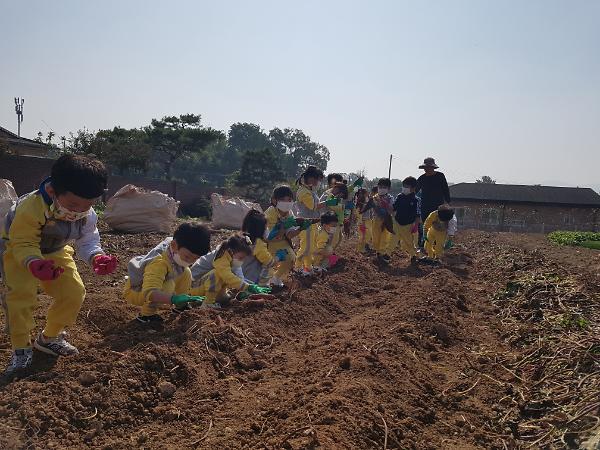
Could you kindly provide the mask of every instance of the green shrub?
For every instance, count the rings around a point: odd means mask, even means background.
[[[596,243],[596,242],[600,243],[600,233],[588,232],[555,231],[548,235],[549,240],[555,243],[560,245],[581,246],[585,243],[588,244],[584,246],[588,246],[590,242]],[[591,248],[599,248],[597,247],[588,247]],[[590,244],[595,245],[597,244]]]

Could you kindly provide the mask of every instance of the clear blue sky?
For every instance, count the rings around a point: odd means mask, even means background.
[[[419,173],[417,166],[425,156],[434,156],[451,182],[472,181],[483,173],[506,183],[581,185],[600,186],[600,1],[392,1],[132,1],[26,1],[0,0],[0,125],[16,130],[13,96],[26,97],[23,135],[32,137],[51,128],[59,135],[82,128],[138,127],[147,124],[152,117],[190,112],[201,113],[205,124],[225,130],[234,122],[255,122],[267,130],[272,127],[299,127],[331,150],[330,170],[353,171],[365,168],[369,177],[385,175],[390,152],[394,155],[393,177]]]

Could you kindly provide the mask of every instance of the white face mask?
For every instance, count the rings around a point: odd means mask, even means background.
[[[232,267],[237,268],[241,267],[243,264],[243,260],[233,259],[232,262]]]
[[[293,206],[293,202],[278,201],[277,204],[277,208],[281,211],[285,212],[289,212],[292,208]]]
[[[88,216],[91,208],[86,211],[82,212],[75,212],[63,207],[55,197],[52,204],[50,208],[55,218],[60,220],[72,222],[80,220]]]
[[[380,195],[384,195],[388,193],[388,189],[386,188],[378,188],[378,192]]]
[[[332,235],[336,233],[337,229],[337,227],[330,227],[327,231],[329,235]]]
[[[402,192],[404,195],[408,195],[411,194],[411,188],[407,187],[402,187]]]
[[[182,267],[188,267],[192,265],[192,263],[189,263],[182,260],[181,256],[177,253],[173,254],[173,261],[178,265]]]

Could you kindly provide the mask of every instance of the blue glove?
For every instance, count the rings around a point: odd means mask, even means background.
[[[287,257],[288,253],[287,249],[279,249],[275,254],[275,259],[280,262],[285,261],[285,260]]]
[[[345,207],[347,209],[354,209],[355,205],[353,201],[347,201]]]
[[[339,203],[339,199],[334,197],[335,198],[331,198],[325,201],[326,206],[337,206]]]
[[[276,224],[271,230],[268,235],[267,238],[267,240],[271,240],[275,238],[278,234],[280,230],[280,224]]]

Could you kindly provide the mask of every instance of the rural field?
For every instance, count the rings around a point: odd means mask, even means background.
[[[120,257],[120,270],[110,277],[95,277],[88,268],[81,268],[88,292],[76,326],[70,330],[70,339],[82,352],[77,358],[53,360],[36,352],[33,369],[21,379],[0,384],[0,448],[129,448],[440,449],[580,448],[599,429],[600,391],[600,342],[598,336],[600,289],[600,253],[592,249],[556,246],[541,236],[464,231],[442,267],[407,268],[408,260],[398,253],[390,266],[380,270],[367,258],[356,253],[353,241],[343,243],[341,266],[321,279],[295,284],[259,309],[237,304],[221,312],[196,309],[179,316],[169,315],[163,328],[145,329],[134,320],[137,311],[120,299],[120,286],[129,257],[144,253],[163,237],[157,234],[121,235],[105,230],[103,239],[105,250]],[[11,352],[5,334],[0,340],[3,366]],[[43,318],[49,299],[42,295],[36,318]]]

